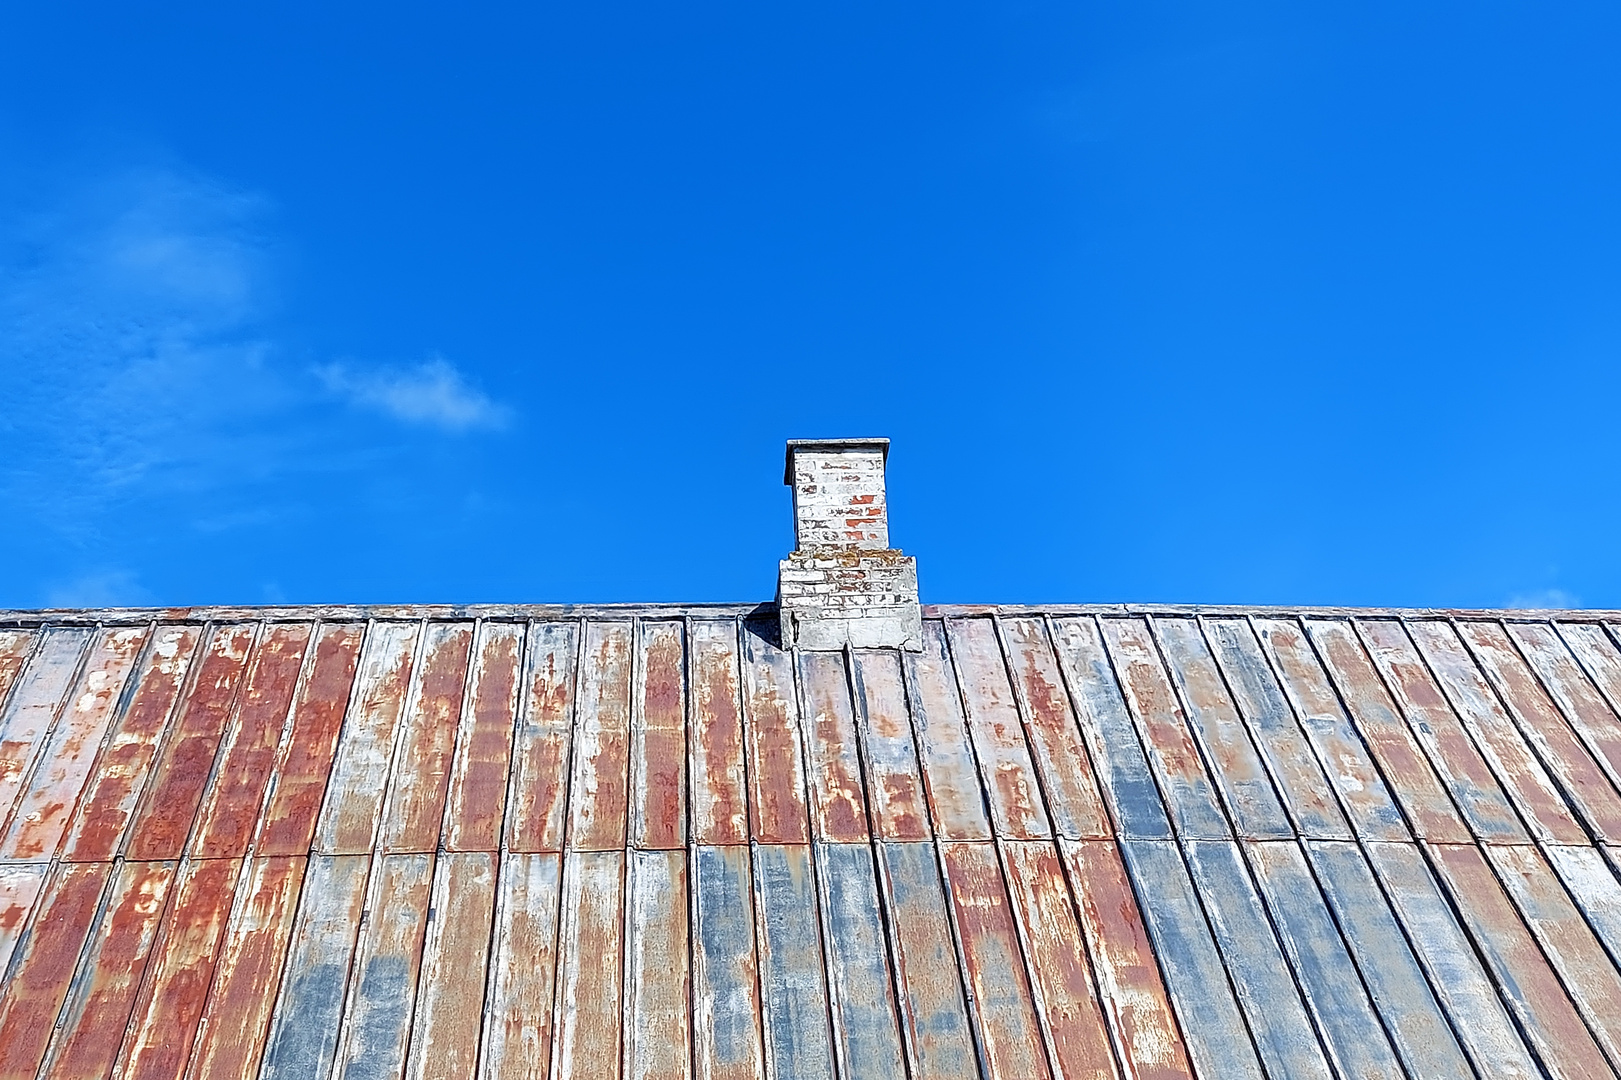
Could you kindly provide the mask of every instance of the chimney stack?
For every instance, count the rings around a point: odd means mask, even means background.
[[[884,477],[889,440],[881,439],[791,440],[787,443],[785,481],[793,490],[796,549],[780,563],[778,597],[782,645],[814,651],[842,650],[846,645],[859,648],[896,647],[917,651],[921,648],[921,620],[915,560],[889,546]]]

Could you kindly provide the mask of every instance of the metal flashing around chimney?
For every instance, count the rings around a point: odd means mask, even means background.
[[[887,438],[826,440],[790,440],[786,447],[785,482],[793,492],[796,549],[779,565],[778,603],[782,646],[814,651],[840,650],[846,647],[922,649],[922,622],[915,560],[889,546],[885,477]]]

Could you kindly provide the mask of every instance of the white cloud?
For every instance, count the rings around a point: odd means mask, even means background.
[[[430,426],[452,431],[504,427],[509,412],[469,383],[457,369],[440,356],[410,368],[376,368],[356,370],[346,364],[330,364],[315,371],[328,390],[364,407],[371,408],[405,422]]]
[[[70,581],[59,583],[49,588],[46,593],[46,606],[54,608],[90,608],[128,606],[138,606],[150,603],[151,597],[147,590],[141,587],[135,575],[127,570],[104,570],[84,574]]]
[[[1550,610],[1567,609],[1576,609],[1582,606],[1578,597],[1557,587],[1514,594],[1505,606],[1510,609]]]

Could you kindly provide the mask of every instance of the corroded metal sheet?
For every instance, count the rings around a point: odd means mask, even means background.
[[[992,820],[999,835],[1017,838],[1040,838],[1052,835],[1045,808],[1043,794],[1028,747],[994,625],[991,619],[963,619],[946,621],[952,659],[956,667],[974,750],[978,757],[983,785],[990,805]]]
[[[624,1027],[625,1077],[629,1080],[673,1079],[692,1076],[692,1049],[686,851],[669,849],[631,851],[627,868],[626,952],[625,959],[626,997]]]
[[[215,758],[233,708],[259,628],[252,625],[225,625],[213,627],[198,659],[188,692],[153,768],[144,797],[130,829],[126,850],[127,857],[138,860],[175,859],[184,853],[201,799],[209,792]]]
[[[1070,839],[1108,837],[1112,831],[1081,733],[1042,619],[999,619],[1016,696],[1026,717],[1029,740],[1041,777],[1046,804],[1057,834]]]
[[[931,843],[882,843],[878,848],[880,876],[884,890],[899,999],[911,1075],[933,1080],[977,1080],[979,1073],[935,850]]]
[[[573,738],[573,770],[569,788],[568,846],[575,850],[605,851],[622,849],[625,845],[628,803],[629,718],[631,697],[632,625],[627,622],[588,623],[582,657],[578,709]]]
[[[254,848],[261,855],[303,855],[310,849],[346,708],[354,681],[363,628],[352,623],[322,626],[314,644],[312,664],[290,718],[288,730],[277,753],[265,807]]]
[[[771,622],[746,608],[507,608],[92,614],[0,625],[0,780],[12,785],[0,819],[0,1076],[333,1077],[704,1077],[712,1080],[1053,1078],[1608,1076],[1621,1062],[1620,788],[1621,656],[1609,618],[1395,612],[979,608],[932,611],[918,652],[877,649],[815,654],[777,648]]]
[[[1273,664],[1308,737],[1357,834],[1364,839],[1395,840],[1408,839],[1411,834],[1382,777],[1297,621],[1273,618],[1253,620],[1257,635]]]
[[[1429,849],[1438,873],[1497,984],[1498,989],[1546,1068],[1558,1077],[1603,1076],[1608,1068],[1603,1054],[1541,950],[1498,883],[1479,847],[1461,845],[1435,845]]]
[[[1193,1073],[1147,931],[1118,849],[1113,841],[1060,842],[1076,896],[1081,926],[1093,962],[1102,1006],[1119,1049],[1121,1070],[1129,1080],[1183,1080]]]
[[[1569,800],[1575,804],[1588,826],[1601,840],[1621,841],[1621,798],[1603,766],[1563,716],[1541,682],[1537,680],[1499,623],[1461,622],[1456,628],[1480,667],[1500,695],[1528,739],[1551,768]]]
[[[190,1059],[196,1030],[201,1019],[242,866],[241,859],[192,860],[181,868],[136,1002],[122,1053],[121,1078],[180,1079]]]
[[[1588,836],[1573,814],[1553,777],[1505,710],[1494,691],[1478,669],[1451,624],[1440,620],[1409,620],[1406,629],[1478,748],[1492,764],[1494,773],[1511,796],[1529,828],[1538,838],[1560,843],[1584,842]]]
[[[903,655],[914,730],[916,734],[931,819],[940,838],[956,840],[987,840],[992,834],[988,816],[942,623],[925,621],[922,652]]]
[[[1238,710],[1254,736],[1255,745],[1268,768],[1298,833],[1311,838],[1350,839],[1352,835],[1321,764],[1299,725],[1247,619],[1207,619],[1204,624],[1209,644],[1226,678]]]
[[[931,835],[927,803],[907,705],[904,676],[900,654],[893,650],[870,650],[855,653],[853,677],[868,784],[868,804],[877,838],[900,841],[926,839]]]
[[[474,632],[471,624],[435,623],[427,627],[419,677],[414,685],[399,736],[379,844],[387,852],[432,852],[439,844],[459,722],[462,714]]]
[[[17,1077],[33,1076],[43,1060],[58,1016],[78,964],[80,953],[94,925],[102,895],[111,875],[110,863],[60,864],[48,878],[32,918],[19,941],[6,974],[4,994],[0,1001],[0,1076]]]
[[[1411,726],[1411,731],[1426,751],[1475,836],[1488,842],[1523,843],[1528,839],[1515,811],[1493,775],[1489,764],[1437,686],[1400,622],[1393,620],[1361,620],[1356,624],[1374,662]]]
[[[543,623],[530,626],[525,694],[515,739],[511,781],[510,809],[507,818],[507,845],[512,851],[524,852],[560,851],[563,845],[575,696],[576,655],[580,636],[577,623]]]
[[[1293,835],[1293,830],[1249,733],[1242,722],[1196,619],[1154,619],[1152,625],[1170,671],[1186,705],[1190,728],[1199,744],[1239,836],[1247,838],[1278,838]]]
[[[1305,619],[1306,630],[1334,681],[1360,733],[1419,837],[1441,842],[1465,842],[1471,838],[1468,830],[1408,725],[1395,706],[1349,621]]]
[[[191,1074],[197,1080],[225,1080],[256,1075],[265,1049],[265,1041],[281,980],[307,861],[302,857],[277,856],[252,859],[246,880],[238,889],[239,897],[215,967],[215,977],[200,1025]]]
[[[942,843],[942,857],[955,928],[962,955],[964,979],[970,995],[970,1006],[987,1072],[994,1076],[1049,1078],[1051,1073],[1035,1004],[995,846],[989,843]]]
[[[868,838],[867,813],[861,776],[860,755],[849,682],[844,654],[835,652],[804,652],[799,659],[803,701],[812,831],[816,840],[827,842],[862,842]]]
[[[1058,851],[1052,843],[1040,841],[1008,841],[1004,846],[1004,869],[1039,1016],[1047,1036],[1054,1074],[1061,1077],[1109,1076],[1115,1071],[1108,1032],[1093,980],[1093,974]]]
[[[469,705],[462,713],[444,819],[444,848],[453,851],[498,851],[509,780],[524,628],[512,623],[484,623],[478,631],[468,693]]]
[[[1172,834],[1167,814],[1106,652],[1095,619],[1053,619],[1053,635],[1068,684],[1073,690],[1078,721],[1092,753],[1096,772],[1120,835],[1137,838],[1169,838]]]
[[[551,1059],[561,861],[556,853],[508,853],[502,861],[495,921],[490,998],[485,1020],[481,1074],[494,1080],[515,1080],[544,1075]]]
[[[147,627],[104,630],[91,647],[86,662],[44,747],[40,758],[11,817],[9,828],[0,842],[0,860],[48,860],[53,857],[91,774],[118,699],[147,636]]]
[[[377,836],[398,732],[422,637],[422,625],[413,623],[374,623],[368,628],[353,701],[344,720],[328,783],[313,850],[325,854],[359,854],[371,851]]]
[[[693,843],[715,845],[746,843],[749,837],[747,784],[744,756],[744,738],[739,684],[738,627],[734,620],[698,620],[690,624],[691,718],[688,741]]]
[[[484,997],[495,900],[496,855],[486,852],[443,853],[436,862],[428,927],[421,955],[421,977],[411,1029],[406,1075],[414,1080],[473,1076],[476,1067],[484,1012]]]
[[[68,689],[78,670],[82,658],[94,635],[87,629],[54,628],[45,631],[39,644],[0,715],[0,813],[7,816],[27,781],[48,732],[65,706]]]
[[[1263,1080],[1265,1075],[1229,982],[1229,978],[1178,847],[1173,841],[1125,840],[1119,846],[1140,911],[1145,920],[1195,1074],[1201,1078]]]
[[[626,853],[622,851],[571,851],[565,856],[559,948],[558,999],[560,1004],[553,1050],[552,1075],[558,1077],[598,1077],[615,1080],[622,1075],[624,886]]]
[[[75,812],[63,848],[63,857],[71,861],[110,860],[122,847],[125,828],[134,810],[181,692],[183,682],[201,634],[198,627],[181,626],[157,628],[135,681],[134,693],[101,750],[91,778]]]
[[[313,626],[294,624],[270,626],[256,649],[230,725],[223,740],[215,778],[203,795],[193,845],[194,854],[203,858],[240,857],[246,852],[257,822],[264,793],[292,706]]]
[[[685,697],[685,649],[683,627],[679,622],[641,622],[637,645],[636,682],[631,716],[629,842],[633,847],[666,850],[684,847],[687,811],[687,767]]]
[[[81,968],[59,1018],[59,1028],[41,1074],[56,1077],[99,1077],[108,1075],[114,1067],[174,874],[174,863],[124,863],[115,876],[104,911],[86,949]]]
[[[1183,837],[1222,838],[1231,835],[1231,830],[1187,725],[1185,713],[1166,674],[1147,622],[1139,619],[1103,619],[1100,624],[1124,694],[1152,764],[1177,833]]]
[[[803,750],[798,715],[796,685],[791,657],[761,636],[771,629],[760,623],[745,623],[743,633],[744,696],[751,837],[762,844],[792,844],[809,842]]]

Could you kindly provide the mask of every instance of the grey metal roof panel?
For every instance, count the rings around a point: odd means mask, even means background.
[[[1621,881],[1612,844],[1621,838],[1621,616],[1605,613],[1090,606],[926,607],[923,651],[783,652],[760,605],[466,606],[0,612],[0,1075],[940,1077],[1614,1076],[1621,1063]]]

